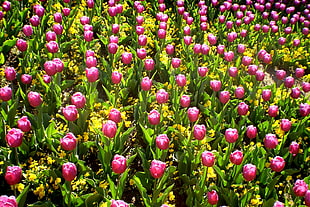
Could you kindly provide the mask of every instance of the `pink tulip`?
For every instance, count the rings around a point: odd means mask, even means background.
[[[28,46],[27,41],[26,41],[22,39],[18,39],[16,43],[16,45],[19,51],[23,52],[27,50]]]
[[[29,104],[33,107],[39,107],[37,106],[41,105],[42,101],[43,101],[40,94],[38,92],[34,92],[30,91],[27,96]]]
[[[296,68],[295,73],[296,78],[300,78],[304,76],[305,72],[305,70],[301,68]]]
[[[18,147],[22,144],[23,138],[23,132],[19,129],[15,128],[11,128],[13,129],[10,129],[7,133],[5,138],[10,148],[11,147]]]
[[[55,32],[51,31],[48,31],[46,34],[46,39],[48,42],[52,41],[56,41],[56,37],[57,37]]]
[[[201,156],[202,162],[203,165],[207,167],[212,167],[214,165],[215,161],[215,157],[213,153],[209,151],[204,151]]]
[[[216,205],[217,204],[219,199],[218,196],[217,192],[214,190],[211,191],[207,193],[208,203],[212,205]]]
[[[275,134],[266,134],[264,141],[264,143],[265,147],[269,149],[273,149],[276,148],[277,144],[278,146],[278,140]]]
[[[248,74],[251,75],[256,75],[256,73],[258,70],[258,66],[256,65],[248,65]]]
[[[43,79],[44,83],[48,84],[49,83],[51,82],[51,76],[47,75],[43,75]]]
[[[276,117],[278,114],[279,110],[277,105],[271,105],[270,107],[269,105],[268,113],[270,117]]]
[[[75,164],[70,162],[69,162],[62,164],[62,175],[66,181],[70,181],[74,180],[77,174],[77,168]]]
[[[289,76],[290,77],[286,77],[284,80],[284,83],[285,87],[290,88],[292,88],[295,83],[295,81],[293,77]]]
[[[210,82],[210,86],[212,90],[216,92],[220,90],[222,85],[221,82],[222,81],[216,80],[211,80]]]
[[[29,121],[27,116],[24,116],[20,118],[17,122],[17,126],[21,131],[25,132],[29,132],[31,129],[31,122]]]
[[[182,74],[180,74],[176,76],[175,79],[178,86],[183,87],[186,85],[186,76]]]
[[[98,80],[99,76],[99,72],[97,68],[96,67],[92,67],[90,68],[86,68],[86,76],[89,82],[96,82],[94,81]]]
[[[262,99],[265,101],[269,101],[271,97],[271,93],[272,93],[270,89],[264,89],[262,92]]]
[[[144,48],[139,48],[141,49],[137,49],[137,57],[140,59],[145,59],[147,55],[146,49]]]
[[[5,195],[1,195],[3,196],[0,196],[0,206],[7,207],[18,207],[18,204],[16,200],[15,196],[11,196],[9,197]]]
[[[276,73],[276,78],[280,80],[283,80],[284,79],[286,75],[286,71],[282,70],[277,70]]]
[[[244,178],[246,181],[250,181],[254,180],[256,176],[256,172],[257,170],[255,165],[251,164],[247,164],[243,166],[243,170],[242,174]]]
[[[239,115],[246,115],[247,114],[249,110],[249,106],[244,102],[240,102],[242,103],[239,103],[237,110]]]
[[[198,120],[200,111],[199,110],[199,109],[195,107],[192,107],[188,109],[187,112],[188,118],[190,122],[196,122]]]
[[[230,76],[232,77],[236,77],[238,74],[238,69],[235,67],[230,67],[228,71]]]
[[[236,142],[239,136],[238,134],[238,130],[237,129],[229,128],[227,129],[226,129],[225,133],[225,137],[226,141],[230,142],[228,143],[232,143]]]
[[[33,34],[33,29],[31,25],[24,25],[23,28],[23,33],[27,36],[29,37],[30,36]]]
[[[301,196],[299,197],[305,196],[306,193],[308,189],[308,184],[303,180],[297,179],[295,182],[293,187],[293,191],[296,196]]]
[[[157,33],[159,39],[165,39],[166,37],[166,30],[162,29],[159,29]]]
[[[75,121],[78,117],[78,111],[75,105],[69,105],[65,107],[62,110],[62,112],[66,120],[71,121]]]
[[[208,68],[206,67],[198,67],[198,73],[200,77],[205,77],[208,71]]]
[[[290,144],[289,148],[289,152],[294,156],[296,156],[299,152],[300,147],[298,143],[294,141]]]
[[[109,138],[114,138],[116,134],[117,130],[117,125],[114,121],[110,120],[107,121],[107,122],[102,125],[102,131],[105,136]]]
[[[60,139],[61,147],[65,150],[70,151],[75,149],[77,145],[77,140],[73,133],[67,133],[64,137]]]
[[[129,207],[129,205],[125,202],[122,200],[111,200],[111,204],[110,207]]]
[[[234,52],[232,51],[227,51],[229,52],[224,52],[224,59],[229,62],[233,61],[234,57]]]
[[[181,59],[177,58],[172,58],[172,62],[171,63],[173,68],[177,68],[180,67],[181,61]]]
[[[168,91],[167,93],[165,90],[166,89],[160,89],[156,94],[156,99],[157,103],[162,104],[162,103],[166,103],[168,101],[169,97]]]
[[[17,166],[7,166],[6,171],[4,177],[6,181],[9,185],[14,185],[19,183],[22,177],[22,171],[21,167]],[[6,204],[5,203],[4,207],[6,206],[10,206],[12,205]],[[0,203],[1,205],[1,201]]]
[[[62,11],[64,15],[65,16],[69,16],[71,11],[70,8],[63,8]]]
[[[201,124],[203,125],[195,125],[194,128],[193,134],[195,139],[200,140],[201,140],[205,137],[206,133],[206,129],[205,125]]]
[[[153,160],[151,163],[150,170],[151,176],[155,178],[159,178],[162,177],[165,171],[166,167],[166,163],[163,162],[158,160]]]
[[[219,99],[222,104],[226,104],[230,99],[230,93],[227,91],[221,91],[219,95]]]
[[[125,157],[120,155],[116,154],[113,159],[111,164],[112,168],[112,171],[115,173],[120,174],[124,172],[125,172],[125,171],[127,167],[127,161]]]
[[[152,81],[153,80],[149,79],[149,77],[144,77],[141,82],[141,89],[144,91],[149,91],[151,89],[152,85]]]
[[[238,99],[242,99],[244,96],[245,92],[243,87],[241,86],[236,88],[234,93],[235,95]]]
[[[32,26],[36,27],[40,24],[40,20],[39,16],[35,15],[33,16],[29,19],[29,20]]]
[[[150,111],[150,112],[148,116],[149,123],[152,125],[158,125],[160,122],[160,114],[157,110],[154,110]]]
[[[47,50],[51,53],[55,53],[58,52],[59,47],[57,42],[55,41],[51,41],[47,43],[46,46]]]
[[[138,38],[138,44],[141,46],[145,46],[147,43],[147,37],[144,35],[139,35]]]
[[[274,157],[270,162],[270,167],[273,171],[277,172],[281,172],[284,169],[285,165],[285,161],[282,157],[278,156]]]
[[[132,53],[126,52],[125,51],[122,55],[122,62],[125,64],[130,64],[132,60]]]
[[[233,152],[230,154],[230,160],[233,164],[238,165],[240,165],[242,163],[243,159],[243,153],[241,151],[237,150]]]
[[[114,108],[112,108],[109,113],[108,118],[110,120],[115,121],[113,122],[117,123],[121,122],[121,114],[119,110]]]
[[[310,105],[306,103],[301,103],[300,106],[299,111],[301,116],[305,117],[306,116],[310,114]]]
[[[252,139],[256,137],[257,135],[257,127],[253,126],[254,125],[250,125],[247,127],[246,134],[249,139]]]
[[[14,68],[12,67],[6,67],[4,71],[5,77],[7,81],[12,81],[16,79],[16,72]]]
[[[190,105],[190,97],[187,95],[183,95],[180,99],[180,105],[184,108],[191,106]]]
[[[78,92],[74,93],[71,97],[71,103],[77,107],[75,108],[82,108],[84,107],[86,103],[86,99],[84,95],[80,92]]]
[[[170,44],[169,43],[166,47],[166,52],[168,55],[172,55],[174,52],[174,46]]]
[[[159,149],[164,150],[168,149],[169,147],[169,143],[170,141],[167,135],[165,134],[161,134],[157,136],[155,141],[156,143],[156,145]]]
[[[273,205],[273,207],[285,207],[283,203],[279,201],[276,201]]]
[[[155,63],[153,59],[145,59],[144,64],[145,69],[149,71],[153,70],[155,66]]]
[[[47,75],[52,76],[56,74],[57,72],[56,68],[56,64],[52,61],[46,61],[44,64],[44,69]]]
[[[257,81],[263,81],[265,77],[265,73],[263,71],[259,70],[257,70],[255,76]]]

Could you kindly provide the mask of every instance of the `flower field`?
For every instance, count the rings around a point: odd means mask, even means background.
[[[27,206],[31,207],[74,206],[124,207],[129,206],[163,207],[250,206],[310,206],[310,31],[310,3],[305,0],[211,0],[202,1],[180,0],[145,0],[137,1],[115,0],[55,0],[7,0],[1,2],[0,19],[0,206]]]

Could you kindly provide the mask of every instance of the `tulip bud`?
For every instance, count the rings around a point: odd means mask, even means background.
[[[221,91],[219,95],[219,99],[222,104],[226,104],[230,99],[230,93],[227,91]]]
[[[11,9],[11,2],[7,1],[4,1],[2,5],[3,10],[7,12],[8,11]]]
[[[23,52],[27,50],[28,46],[27,42],[26,41],[22,39],[18,39],[16,43],[16,45],[19,51]]]
[[[184,108],[191,106],[190,105],[190,97],[186,95],[183,95],[180,99],[180,105]]]
[[[246,115],[247,114],[249,110],[249,106],[244,102],[240,102],[242,103],[239,103],[237,110],[239,115]]]
[[[282,70],[277,70],[276,73],[276,78],[280,80],[283,80],[284,79],[286,75],[286,71]]]
[[[22,177],[22,169],[18,166],[7,166],[5,175],[4,177],[6,181],[9,185],[14,185],[19,183]],[[3,205],[5,206],[3,207],[8,206],[12,206],[7,203]],[[1,200],[0,203],[1,205]]]
[[[285,87],[290,88],[292,88],[295,83],[295,81],[293,77],[289,76],[290,77],[286,77],[284,81],[284,83]]]
[[[48,42],[52,41],[56,41],[56,33],[52,31],[48,31],[46,34],[46,39]]]
[[[61,146],[63,149],[68,151],[73,150],[76,148],[77,144],[77,140],[73,133],[67,133],[64,137],[60,139]]]
[[[58,23],[61,23],[62,21],[62,14],[58,12],[54,13],[53,17],[54,15],[54,21]]]
[[[236,142],[239,136],[238,134],[238,130],[237,129],[229,128],[230,129],[226,129],[225,133],[225,137],[226,141],[230,142],[228,143],[232,143]]]
[[[77,109],[75,105],[69,105],[65,107],[62,110],[62,112],[66,120],[71,121],[75,121],[78,117],[78,113]]]
[[[201,47],[201,53],[204,55],[208,55],[209,54],[210,48],[208,45],[204,44],[202,44]]]
[[[148,116],[149,123],[152,125],[158,125],[160,122],[160,114],[157,110],[154,110],[150,111],[150,112]]]
[[[217,39],[216,36],[212,35],[214,34],[209,34],[207,38],[209,42],[211,45],[215,45],[217,43]]]
[[[114,121],[110,120],[107,121],[107,122],[102,125],[102,131],[105,136],[109,138],[114,138],[116,134],[117,130],[117,125]]]
[[[251,64],[252,60],[252,58],[248,56],[243,56],[242,59],[242,64],[245,66],[249,66]],[[254,74],[255,76],[255,73]]]
[[[16,79],[16,72],[14,68],[12,67],[6,67],[4,73],[5,73],[5,77],[7,81],[12,81]]]
[[[147,39],[146,35],[139,35],[138,38],[138,44],[141,46],[145,46],[147,43]]]
[[[147,55],[146,49],[144,48],[139,48],[141,49],[137,49],[137,55],[139,59],[145,59]]]
[[[69,162],[62,164],[62,175],[66,181],[70,181],[74,180],[77,174],[77,168],[75,164],[70,162]]]
[[[217,48],[217,53],[220,54],[224,54],[225,46],[223,45],[218,45]]]
[[[243,153],[241,151],[237,150],[233,152],[230,154],[230,160],[233,164],[238,165],[240,165],[242,163],[243,159]]]
[[[159,104],[166,103],[168,101],[169,97],[168,91],[167,93],[164,89],[160,89],[156,94],[156,100]]]
[[[145,69],[149,71],[153,70],[155,66],[155,63],[153,59],[145,59],[144,64]]]
[[[295,156],[299,153],[299,149],[300,147],[298,143],[294,141],[290,144],[289,148],[289,152],[294,156]]]
[[[209,151],[204,151],[201,156],[202,162],[203,165],[207,167],[212,167],[214,165],[215,161],[215,157],[213,153]]]
[[[118,36],[115,36],[113,35],[109,37],[109,43],[114,43],[118,44],[119,40]]]
[[[108,46],[108,52],[112,54],[116,54],[117,50],[118,50],[118,46],[117,43],[109,43]]]
[[[206,133],[206,129],[205,125],[201,124],[203,125],[195,125],[194,128],[193,134],[195,139],[200,140],[201,140],[205,137]]]
[[[119,32],[120,26],[117,24],[113,24],[112,27],[112,32],[113,34],[117,34]]]
[[[183,87],[186,85],[186,76],[182,74],[180,74],[176,76],[175,79],[178,86]]]
[[[310,206],[310,190],[307,190],[307,191],[304,197],[305,202],[306,206],[310,207],[308,206]]]
[[[7,207],[5,206],[12,207],[18,207],[18,206],[15,196],[11,196],[9,197],[5,195],[1,195],[3,196],[0,196],[0,206]]]
[[[301,103],[300,106],[299,111],[301,116],[305,117],[306,116],[310,114],[310,105],[306,103]]]
[[[278,146],[278,140],[275,134],[266,134],[264,141],[264,143],[265,147],[269,149],[273,149],[276,148],[277,144]]]
[[[32,78],[32,76],[28,74],[22,74],[21,77],[21,82],[24,84],[31,84]]]
[[[65,16],[69,16],[70,14],[70,10],[71,12],[70,8],[63,8],[62,11],[64,15]]]
[[[197,54],[201,53],[201,44],[195,44],[193,48],[194,53]]]
[[[210,82],[210,86],[212,90],[216,92],[220,90],[221,88],[221,84],[222,86],[221,81],[217,80],[213,80],[211,81]]]
[[[208,203],[212,205],[216,205],[217,204],[219,199],[218,196],[217,192],[214,190],[211,191],[207,193]]]
[[[54,53],[58,52],[59,46],[58,48],[58,43],[55,41],[51,41],[47,43],[46,46],[47,50],[51,53]]]
[[[242,171],[243,176],[246,181],[250,181],[254,180],[256,176],[256,172],[257,170],[255,165],[251,164],[247,164],[243,166],[243,173]]]
[[[283,203],[279,201],[276,201],[273,206],[274,207],[285,207]]]
[[[158,38],[161,39],[165,39],[166,37],[166,30],[163,29],[159,29],[157,33],[158,34]]]
[[[57,73],[56,66],[55,62],[51,61],[46,61],[44,64],[44,69],[47,75],[52,76],[56,74]]]
[[[82,108],[84,107],[86,103],[86,99],[84,95],[82,94],[83,93],[77,92],[73,94],[71,98],[71,103],[77,107],[75,108]]]
[[[51,82],[51,76],[47,75],[43,75],[43,79],[44,83],[48,84],[49,83]]]
[[[237,67],[230,67],[228,71],[230,76],[232,77],[236,77],[238,73],[238,71]]]
[[[141,82],[141,89],[144,91],[149,91],[151,89],[152,85],[152,81],[153,80],[149,79],[149,77],[144,77]]]
[[[308,189],[308,186],[304,180],[297,179],[295,183],[294,182],[293,190],[295,195],[298,196],[305,196],[306,193]]]
[[[121,115],[120,111],[114,108],[112,108],[109,113],[108,118],[110,120],[114,121],[115,123],[119,123],[121,120]]]
[[[243,54],[245,52],[246,48],[246,46],[242,44],[238,44],[237,48],[237,52],[241,54]]]
[[[125,64],[130,64],[132,60],[132,53],[126,52],[125,51],[122,55],[122,62]]]
[[[169,147],[169,143],[170,141],[167,135],[165,134],[161,134],[157,136],[156,139],[156,145],[159,149],[164,150],[168,149]]]
[[[199,110],[199,109],[195,107],[192,107],[188,109],[187,112],[188,118],[190,122],[196,122],[198,120],[200,111]]]
[[[136,26],[136,32],[138,35],[142,35],[144,32],[144,27],[142,26]]]
[[[270,162],[270,167],[273,171],[277,172],[281,172],[284,169],[285,165],[285,161],[282,157],[278,156],[274,157]]]
[[[256,65],[249,65],[248,68],[248,74],[251,75],[255,75],[258,70],[258,66]],[[246,57],[245,55],[244,57]]]
[[[98,79],[99,75],[99,72],[97,68],[96,67],[92,67],[90,68],[86,68],[86,76],[89,82],[94,82]]]
[[[265,73],[263,71],[259,70],[255,72],[257,73],[255,74],[257,82],[258,81],[263,81],[265,76]]]
[[[31,122],[29,121],[27,116],[24,116],[20,118],[17,122],[17,124],[18,128],[24,132],[29,132],[31,129]]]
[[[42,17],[43,16],[45,11],[44,7],[38,4],[33,7],[34,9],[35,14],[39,16],[40,17]]]
[[[298,78],[300,78],[304,76],[305,72],[305,70],[301,68],[296,68],[295,72],[295,76]]]
[[[269,107],[268,112],[269,116],[274,117],[276,117],[278,114],[279,110],[277,105],[272,105],[270,106]]]
[[[24,25],[23,28],[23,33],[27,36],[31,36],[33,33],[33,29],[31,25]]]
[[[93,37],[93,31],[91,31],[87,30],[89,31],[84,31],[84,37],[85,41],[89,42],[92,41]]]
[[[169,43],[166,47],[166,52],[168,55],[172,55],[174,52],[174,46],[170,44]]]
[[[198,67],[198,73],[200,77],[205,77],[207,72],[208,72],[208,68],[206,67]]]
[[[238,99],[242,99],[244,96],[244,92],[245,94],[244,88],[241,86],[236,88],[234,93],[235,95]]]
[[[80,19],[80,23],[83,25],[89,24],[90,22],[90,18],[86,16],[82,16]]]
[[[10,129],[7,133],[5,138],[10,148],[11,147],[18,147],[22,144],[23,138],[23,132],[19,129],[15,128],[11,128],[13,129]]]
[[[129,205],[125,202],[122,200],[111,200],[111,204],[110,207],[129,207]]]
[[[289,131],[291,127],[291,122],[287,119],[282,119],[280,125],[281,129],[284,131]]]
[[[125,157],[120,155],[116,154],[113,159],[112,162],[112,171],[115,173],[120,174],[124,172],[125,172],[127,166],[126,159]]]
[[[89,8],[93,8],[95,4],[94,1],[95,0],[87,0],[87,5]]]
[[[227,51],[229,52],[224,52],[224,59],[229,62],[233,61],[234,57],[234,55],[233,51]]]
[[[181,59],[177,58],[172,58],[172,62],[171,63],[173,67],[173,68],[177,68],[180,67],[181,61]]]
[[[150,170],[151,176],[155,178],[159,178],[162,177],[165,171],[166,167],[166,163],[163,162],[158,160],[153,160],[151,163]]]
[[[40,23],[40,18],[36,15],[34,16],[32,16],[29,21],[30,21],[31,25],[35,27],[37,27]]]
[[[249,139],[252,139],[256,137],[257,135],[257,127],[256,127],[252,125],[251,125],[247,127],[246,134]]]
[[[271,97],[271,90],[269,89],[264,89],[262,92],[262,99],[265,101],[269,101]]]
[[[33,91],[29,92],[27,96],[29,104],[33,107],[39,107],[37,106],[41,105],[42,101],[43,101],[40,94],[37,92],[31,92]]]

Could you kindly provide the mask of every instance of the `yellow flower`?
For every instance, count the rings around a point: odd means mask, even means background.
[[[28,175],[28,179],[29,181],[33,181],[37,178],[36,174],[31,173],[31,174]]]
[[[105,189],[108,187],[109,183],[105,181],[102,181],[99,183],[99,187]]]
[[[168,197],[169,195],[169,200],[172,201],[176,200],[175,199],[175,195],[174,197],[173,191],[169,192],[169,193]]]
[[[45,195],[44,185],[42,184],[40,184],[40,186],[36,188],[33,192],[35,195],[39,196],[39,199],[42,199]]]
[[[23,185],[25,184],[19,183],[17,184],[16,185],[16,189],[20,192],[22,192],[23,191],[25,186]]]

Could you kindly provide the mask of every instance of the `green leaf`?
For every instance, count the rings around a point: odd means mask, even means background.
[[[149,128],[150,129],[146,129],[145,126],[144,128],[140,122],[139,124],[141,129],[142,129],[144,136],[145,137],[147,142],[149,145],[150,146],[152,146],[152,139],[151,135],[152,136],[154,132],[153,130]]]
[[[226,178],[225,173],[222,172],[218,166],[214,165],[213,167],[214,169],[220,177],[222,182],[223,182],[223,185],[226,186],[227,184],[227,182],[225,178],[225,176]]]
[[[16,200],[18,204],[19,207],[23,207],[25,203],[29,189],[30,185],[28,185],[17,198]]]
[[[0,54],[0,65],[4,64],[5,62],[5,58],[2,52]]]
[[[94,206],[94,203],[99,203],[99,202],[102,198],[102,196],[101,195],[92,193],[93,194],[88,194],[90,195],[86,198],[85,203],[86,207],[90,206],[88,207]]]
[[[115,184],[114,183],[111,179],[109,175],[107,175],[108,180],[110,188],[111,194],[112,194],[112,198],[116,198],[117,200],[116,189]]]
[[[129,169],[125,169],[127,170],[122,174],[117,187],[117,197],[118,199],[122,198],[122,197],[124,190],[126,182],[128,175]]]
[[[146,207],[151,207],[151,202],[146,190],[143,186],[141,182],[140,178],[135,175],[133,178],[134,182],[138,189],[143,199],[144,203]]]
[[[15,45],[17,40],[15,39],[11,39],[13,40],[7,40],[3,43],[2,48],[1,50],[0,48],[0,51],[4,53],[4,54],[8,53],[11,48]]]

